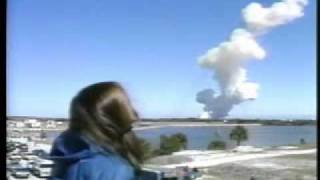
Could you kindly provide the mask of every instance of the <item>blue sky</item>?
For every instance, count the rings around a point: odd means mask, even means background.
[[[113,80],[121,82],[127,90],[136,108],[142,117],[198,117],[202,110],[202,105],[195,101],[196,93],[205,88],[218,88],[212,78],[212,73],[199,67],[196,59],[209,49],[228,39],[233,29],[243,26],[240,10],[253,1],[245,0],[240,1],[226,0],[222,1],[210,0],[195,1],[191,0],[124,0],[116,1],[88,0],[10,0],[8,2],[7,43],[7,115],[28,115],[54,117],[67,117],[69,102],[79,89],[96,82]],[[262,61],[252,61],[247,67],[249,80],[260,84],[259,97],[254,101],[244,103],[234,108],[230,117],[314,117],[316,113],[316,0],[311,0],[305,10],[305,16],[289,24],[276,28],[266,35],[258,38],[258,42],[267,52],[267,57]],[[257,1],[268,6],[275,2],[271,0]]]

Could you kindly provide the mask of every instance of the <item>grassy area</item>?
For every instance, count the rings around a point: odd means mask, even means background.
[[[300,154],[298,155],[292,155],[280,156],[279,159],[289,159],[304,160],[316,160],[317,158],[317,154]]]
[[[298,147],[296,148],[302,150],[306,149],[310,149],[317,148],[317,145],[315,144],[289,144],[285,146],[289,146]],[[270,150],[275,150],[279,149],[279,146],[272,146],[268,148],[265,149]]]
[[[222,164],[203,169],[201,171],[205,178],[201,180],[230,180],[228,179],[237,180],[249,180],[252,176],[257,180],[316,180],[316,175],[317,173],[316,168],[317,156],[315,152],[310,154],[285,155],[276,157],[268,158],[245,160]],[[180,163],[184,162],[189,161],[188,157],[180,156],[163,156],[152,159],[148,163],[155,165],[160,165]],[[298,148],[293,150],[316,149],[316,144],[305,144],[303,145],[290,145]],[[269,150],[279,150],[276,146]],[[250,154],[249,152],[244,154]]]
[[[249,180],[251,176],[256,178],[258,180],[316,180],[316,154],[306,154],[302,155],[291,155],[272,158],[259,159],[253,160],[244,161],[240,161],[236,163],[230,163],[217,166],[205,169],[204,172],[207,175],[212,177],[210,179],[224,180],[222,179],[245,180]]]
[[[317,145],[315,144],[306,144],[302,145],[298,145],[296,146],[300,149],[306,149],[317,148]]]

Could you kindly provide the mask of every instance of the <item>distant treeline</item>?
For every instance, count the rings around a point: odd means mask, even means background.
[[[220,119],[209,119],[189,118],[157,118],[153,119],[147,118],[149,119],[142,119],[143,122],[198,122],[215,123],[219,123],[223,122],[226,124],[252,124],[273,125],[278,125],[276,126],[283,125],[295,125],[299,126],[304,125],[317,125],[317,120],[299,119],[284,120],[274,119],[239,119],[241,118],[227,119],[222,120]],[[69,119],[63,118],[56,118],[40,117],[20,116],[10,116],[12,117],[7,117],[7,119],[12,120],[36,119],[39,120],[51,120],[62,121],[66,121]]]
[[[43,120],[47,120],[62,121],[66,121],[69,119],[63,118],[58,118],[42,117],[26,116],[9,116],[8,115],[7,120],[23,120],[30,119]]]
[[[271,119],[227,119],[223,120],[215,119],[207,119],[189,118],[161,118],[157,119],[143,119],[143,121],[148,122],[200,122],[215,123],[219,123],[223,122],[226,124],[253,124],[272,125],[314,125],[318,124],[316,120],[298,119],[287,120]]]
[[[271,125],[278,125],[276,126],[283,125],[298,125],[296,126],[303,125],[316,125],[317,121],[315,120],[306,120],[308,119],[303,120],[299,119],[300,120],[291,119],[293,120],[288,120],[270,119],[252,119],[248,120],[244,119],[231,119],[226,122],[232,124],[232,123],[241,124],[248,124],[252,123],[254,124]]]
[[[207,119],[191,118],[161,118],[149,119],[151,118],[147,119],[146,118],[142,119],[142,121],[149,122],[219,122],[222,120]]]
[[[262,123],[260,124],[267,125],[293,125],[297,126],[310,125],[317,125],[317,121],[315,120],[297,120],[287,121],[271,120],[264,120],[260,122]]]

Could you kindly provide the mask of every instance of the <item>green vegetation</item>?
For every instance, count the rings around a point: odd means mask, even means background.
[[[243,141],[244,141],[248,139],[248,133],[246,128],[242,126],[237,126],[233,129],[232,130],[230,134],[230,138],[231,140],[235,140],[237,142],[237,146],[239,146],[242,140]]]
[[[300,160],[316,160],[317,158],[317,154],[315,153],[311,153],[313,154],[296,154],[288,155],[277,157],[279,159],[285,159]]]
[[[142,138],[139,138],[140,146],[142,147],[143,151],[143,159],[146,160],[147,160],[153,157],[154,155],[154,151],[150,143],[146,140]]]
[[[178,133],[171,136],[167,136],[163,135],[160,136],[160,148],[154,151],[154,155],[167,155],[177,151],[179,151],[183,149],[186,149],[187,145],[187,138],[184,134],[180,133]]]
[[[306,144],[306,142],[304,138],[301,138],[300,141],[301,146],[302,145]]]
[[[310,125],[316,125],[317,121],[315,120],[289,120],[291,121],[287,120],[260,120],[260,123],[263,125],[281,126],[302,126],[307,125],[305,126]]]
[[[182,133],[178,133],[174,135],[173,136],[173,137],[178,139],[181,145],[182,149],[186,149],[187,147],[187,142],[188,144],[187,137]]]
[[[296,146],[300,149],[308,149],[317,148],[317,144],[313,143],[315,144],[309,143],[305,143],[307,144],[298,144],[294,145]]]
[[[226,149],[226,143],[223,141],[216,140],[214,141],[213,141],[209,144],[207,149],[212,150],[222,150]]]
[[[216,123],[235,124],[260,124],[265,125],[284,126],[297,126],[312,125],[316,125],[317,121],[316,120],[304,119],[293,119],[289,120],[271,119],[241,119],[239,118],[227,119],[227,122],[223,122],[222,120],[214,119],[208,119],[188,118],[161,118],[159,119],[142,119],[143,122],[197,122]]]
[[[167,155],[180,150],[188,148],[187,147],[187,145],[188,141],[186,136],[182,133],[178,133],[171,136],[166,136],[164,135],[160,136],[160,148],[158,149],[154,149],[148,141],[142,138],[139,138],[140,146],[142,146],[143,152],[144,160],[147,160],[156,156],[163,155]]]

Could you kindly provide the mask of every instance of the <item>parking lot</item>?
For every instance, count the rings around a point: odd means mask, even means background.
[[[48,178],[43,178],[35,177],[34,175],[30,174],[28,178],[16,178],[10,175],[9,178],[9,180],[19,180],[23,179],[34,180],[46,179]],[[7,173],[11,174],[8,172],[7,172]]]
[[[6,161],[7,167],[7,179],[13,180],[18,179],[28,179],[33,180],[44,179],[48,179],[46,178],[41,178],[37,177],[34,173],[39,174],[41,174],[41,177],[46,176],[47,176],[51,173],[52,165],[53,167],[53,162],[49,160],[43,159],[43,156],[47,155],[45,151],[40,149],[30,150],[28,146],[27,145],[23,143],[15,142],[9,141],[11,142],[7,142],[7,157]]]

